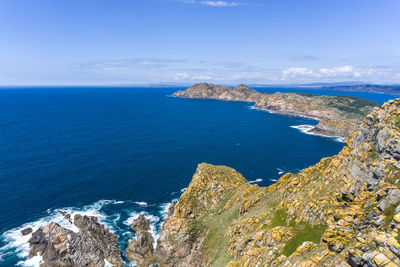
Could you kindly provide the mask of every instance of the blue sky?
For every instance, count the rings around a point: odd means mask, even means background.
[[[193,83],[203,81],[228,84],[245,83],[293,83],[351,81],[360,81],[380,83],[400,83],[400,0],[212,0],[0,0],[0,85],[94,85],[178,83]]]

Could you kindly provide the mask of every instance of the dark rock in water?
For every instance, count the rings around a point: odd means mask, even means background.
[[[131,241],[125,253],[128,259],[136,262],[138,266],[148,266],[151,264],[155,263],[153,255],[154,250],[153,246],[154,240],[150,232],[147,231],[150,229],[150,220],[145,218],[144,215],[140,215],[137,219],[133,220],[132,227],[136,232],[136,239]]]
[[[106,260],[115,266],[122,266],[123,264],[118,249],[116,245],[117,237],[108,230],[102,224],[98,223],[96,217],[92,217],[76,215],[74,219],[75,224],[80,230],[78,234],[55,223],[51,223],[43,227],[34,232],[28,242],[30,245],[30,257],[36,256],[39,253],[42,257],[44,263],[40,266],[104,266]]]
[[[29,228],[24,228],[26,229],[21,230],[22,235],[27,235],[31,233],[32,233],[32,228],[28,227]]]
[[[61,210],[59,210],[58,213],[59,213],[67,220],[68,220],[69,223],[73,224],[71,217],[71,213],[70,215],[68,212]]]

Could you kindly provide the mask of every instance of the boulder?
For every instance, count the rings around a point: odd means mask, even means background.
[[[24,236],[29,234],[32,233],[32,228],[28,227],[26,228],[22,230],[21,229],[21,234],[24,235]]]

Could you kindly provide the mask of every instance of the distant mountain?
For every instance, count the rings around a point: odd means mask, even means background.
[[[366,92],[385,93],[397,95],[400,95],[400,85],[385,85],[365,84],[360,84],[358,85],[347,85],[327,86],[319,88],[320,89],[327,89],[332,90],[347,91]]]

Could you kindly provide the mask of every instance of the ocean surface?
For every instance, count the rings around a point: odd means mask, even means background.
[[[340,151],[343,145],[338,139],[305,134],[308,126],[318,124],[315,120],[299,117],[280,115],[251,109],[249,103],[208,100],[184,99],[169,97],[177,88],[80,87],[32,88],[0,88],[0,266],[35,266],[39,258],[27,259],[29,236],[23,237],[19,230],[29,226],[35,229],[51,221],[55,221],[67,227],[72,228],[56,210],[64,210],[96,216],[119,237],[119,245],[123,251],[134,234],[130,227],[132,220],[142,212],[151,219],[153,233],[157,235],[169,204],[174,199],[178,199],[189,183],[198,163],[204,162],[227,165],[241,172],[248,180],[263,186],[271,185],[285,172],[296,172],[316,163],[323,157],[334,155]],[[320,91],[303,88],[257,88],[257,90],[268,92],[303,92],[325,94],[348,94],[366,98],[382,103],[396,97],[392,95],[335,91]]]

